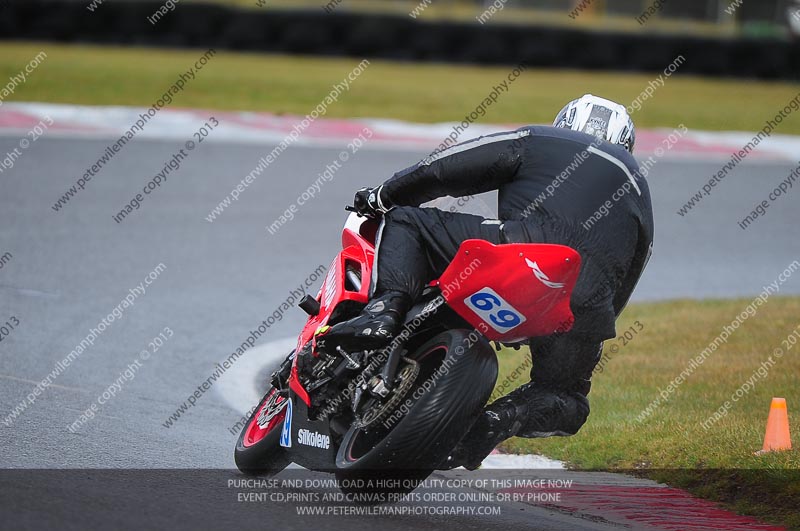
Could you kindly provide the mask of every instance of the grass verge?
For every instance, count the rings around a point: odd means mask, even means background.
[[[48,43],[0,43],[0,80],[10,78],[43,49],[48,57],[6,101],[33,101],[95,105],[151,105],[200,55],[201,51],[64,45]],[[219,52],[175,99],[173,106],[228,110],[264,111],[307,115],[359,61],[347,58],[320,58]],[[494,86],[504,82],[511,68],[408,63],[373,60],[366,70],[327,112],[328,117],[384,117],[424,123],[461,120],[478,106]],[[800,91],[800,84],[710,79],[676,75],[668,79],[633,117],[639,127],[674,127],[682,122],[691,129],[757,131]],[[604,73],[559,70],[531,69],[524,72],[478,120],[484,123],[551,123],[555,113],[570,99],[589,91],[630,105],[657,76],[652,74]],[[800,120],[784,120],[776,132],[800,135]]]
[[[712,340],[744,310],[751,300],[680,301],[630,305],[617,323],[618,338],[605,343],[604,358],[594,376],[589,420],[579,433],[571,438],[530,439],[515,438],[504,443],[504,450],[514,453],[538,453],[567,462],[571,468],[635,470],[645,476],[687,489],[694,494],[720,502],[739,513],[748,514],[800,529],[800,451],[794,450],[755,457],[762,444],[772,396],[786,397],[789,409],[791,434],[796,446],[800,438],[800,377],[800,340],[793,346],[786,340],[794,331],[800,335],[800,298],[772,298],[742,325],[663,402],[648,417],[639,416]],[[522,364],[529,352],[506,350],[501,353],[500,382]],[[719,421],[706,422],[729,400],[731,408]],[[525,374],[505,391],[527,380]],[[620,337],[628,331],[630,340]],[[784,355],[775,355],[779,347]],[[741,388],[740,397],[732,399]]]

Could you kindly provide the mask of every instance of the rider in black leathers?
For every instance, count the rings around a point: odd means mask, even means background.
[[[465,239],[480,238],[495,244],[536,242],[565,244],[577,250],[582,258],[581,272],[570,302],[576,320],[570,332],[529,339],[533,360],[531,381],[488,406],[451,458],[451,465],[475,468],[498,443],[511,436],[538,437],[575,434],[589,415],[588,395],[592,373],[601,356],[603,340],[615,337],[615,321],[628,300],[650,256],[654,230],[649,187],[631,153],[635,139],[633,124],[623,106],[588,94],[571,102],[559,113],[553,127],[532,126],[479,138],[453,146],[397,174],[377,188],[359,190],[354,206],[366,215],[384,215],[378,237],[371,300],[358,317],[333,326],[325,335],[325,341],[361,348],[382,348],[398,331],[406,312],[428,282],[442,274]],[[498,189],[498,220],[422,207],[422,203],[447,195],[460,197]]]

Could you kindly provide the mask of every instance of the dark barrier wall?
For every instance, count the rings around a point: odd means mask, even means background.
[[[504,64],[525,63],[532,66],[640,71],[661,71],[680,54],[687,58],[679,73],[721,76],[797,80],[800,76],[800,44],[770,40],[729,40],[651,35],[612,34],[560,28],[442,22],[418,22],[408,17],[370,15],[335,11],[329,14],[322,9],[307,11],[243,10],[210,4],[184,3],[152,25],[147,19],[165,2],[108,0],[91,12],[86,8],[90,1],[64,2],[52,0],[0,0],[0,38],[206,48],[328,55],[346,55],[411,60]]]

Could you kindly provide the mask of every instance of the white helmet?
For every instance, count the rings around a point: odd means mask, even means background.
[[[587,94],[570,102],[561,110],[554,121],[552,126],[580,131],[615,144],[621,144],[632,154],[635,142],[635,130],[633,122],[625,107],[612,101]]]

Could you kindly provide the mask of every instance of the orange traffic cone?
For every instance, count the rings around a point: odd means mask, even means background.
[[[765,436],[762,450],[757,454],[761,454],[773,451],[787,450],[791,449],[791,445],[787,407],[785,398],[773,398],[772,401],[768,418]]]

